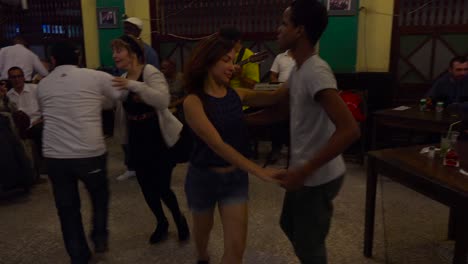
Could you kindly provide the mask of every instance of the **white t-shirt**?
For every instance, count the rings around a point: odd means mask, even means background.
[[[290,163],[293,168],[303,165],[315,155],[327,142],[336,129],[334,125],[321,105],[315,99],[316,94],[323,89],[337,89],[336,81],[332,72],[328,64],[317,55],[313,55],[303,63],[300,69],[295,66],[288,81],[287,86],[289,89],[291,110],[290,115],[291,149],[291,158]],[[324,165],[312,174],[308,176],[304,184],[306,186],[315,186],[327,183],[337,178],[345,173],[346,168],[343,158],[339,155]]]
[[[38,73],[43,76],[47,76],[48,72],[40,60],[39,57],[30,50],[20,44],[17,44],[12,46],[6,47],[0,50],[0,72],[1,74],[0,79],[8,79],[8,70],[12,67],[16,66],[22,69],[24,73],[25,80],[29,81],[32,79],[34,71]]]
[[[102,129],[101,112],[104,101],[103,96],[113,99],[117,99],[123,96],[124,93],[112,87],[112,76],[106,73],[88,69],[81,68],[71,65],[64,65],[58,67],[39,83],[38,88],[38,99],[44,120],[43,143],[43,151],[44,157],[51,158],[69,159],[74,158],[86,158],[100,156],[106,152]]]
[[[288,51],[286,51],[286,52],[278,54],[275,58],[270,70],[271,71],[279,74],[278,78],[278,82],[286,82],[288,79],[292,70],[295,65],[295,61],[292,57],[288,55]]]
[[[29,116],[31,124],[37,120],[41,117],[41,113],[39,109],[38,101],[37,96],[37,85],[25,83],[23,90],[20,95],[13,89],[7,92],[7,96],[11,102],[15,103],[17,108],[25,113]]]

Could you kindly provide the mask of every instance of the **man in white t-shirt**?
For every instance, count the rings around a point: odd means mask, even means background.
[[[269,120],[287,116],[284,100],[289,98],[290,109],[291,153],[289,171],[280,173],[276,177],[287,191],[285,196],[281,218],[281,227],[292,243],[296,254],[302,263],[326,264],[327,258],[325,240],[329,230],[333,210],[332,201],[340,190],[346,169],[341,154],[350,144],[359,138],[360,130],[352,115],[338,93],[335,78],[328,64],[316,54],[315,47],[328,23],[327,9],[315,0],[296,0],[284,11],[281,25],[278,31],[278,42],[281,49],[290,49],[296,64],[286,84],[262,100],[270,100],[278,104],[248,118],[250,122],[264,123]],[[252,96],[251,100],[260,100]]]
[[[49,73],[40,60],[39,57],[26,47],[26,42],[21,36],[17,36],[14,40],[14,45],[10,46],[0,49],[0,79],[6,79],[8,76],[8,70],[12,67],[19,67],[23,70],[25,79],[27,81],[31,81],[33,76],[33,71],[43,76],[45,76]]]
[[[49,177],[51,182],[62,229],[64,242],[72,263],[88,263],[91,255],[83,228],[80,210],[80,200],[78,188],[78,179],[83,182],[90,195],[93,211],[93,222],[91,235],[95,252],[102,252],[107,251],[108,232],[107,228],[109,193],[106,163],[106,148],[103,136],[101,114],[105,98],[116,100],[126,95],[113,85],[113,77],[106,73],[77,67],[79,55],[74,45],[67,42],[54,44],[51,51],[51,61],[56,68],[38,84],[38,99],[44,120],[43,143],[43,154],[46,159]]]
[[[290,50],[288,50],[284,52],[277,55],[274,60],[270,70],[270,81],[273,82],[278,82],[283,83],[287,81],[295,64],[295,62],[291,54]]]

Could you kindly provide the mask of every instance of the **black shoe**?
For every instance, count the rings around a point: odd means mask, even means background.
[[[207,260],[199,260],[198,259],[197,264],[209,264],[209,261]]]
[[[94,252],[97,253],[103,253],[108,251],[108,235],[107,233],[103,235],[95,235],[94,232],[91,235],[91,240],[93,241],[94,247]]]
[[[98,240],[94,242],[94,252],[97,253],[103,253],[108,251],[109,250],[108,245],[108,241],[106,240]]]
[[[165,221],[158,222],[156,229],[152,235],[151,236],[149,242],[151,244],[155,244],[160,242],[164,240],[168,237],[168,224],[167,220],[163,220]]]
[[[182,214],[177,222],[176,220],[176,224],[178,231],[178,237],[179,241],[183,242],[188,240],[190,236],[190,233],[186,219]]]

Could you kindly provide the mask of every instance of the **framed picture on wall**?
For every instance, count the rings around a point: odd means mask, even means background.
[[[117,7],[107,7],[105,8],[97,8],[98,29],[99,28],[103,29],[108,28],[117,28],[119,27],[118,14],[119,8]]]
[[[325,3],[328,10],[330,16],[351,16],[356,15],[357,11],[357,1],[359,0],[325,0]]]

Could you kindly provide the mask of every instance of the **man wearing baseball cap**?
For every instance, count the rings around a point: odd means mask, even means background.
[[[124,20],[124,34],[129,35],[131,35],[139,39],[143,28],[143,21],[140,19],[136,17],[131,17]],[[145,43],[144,44],[144,50],[145,62],[154,66],[159,69],[160,67],[159,59],[158,55],[154,49],[149,45]]]

